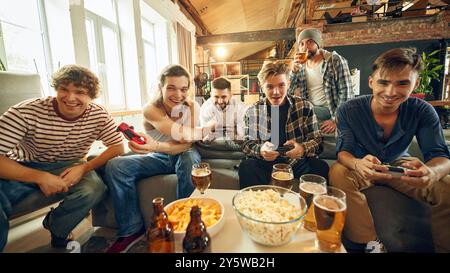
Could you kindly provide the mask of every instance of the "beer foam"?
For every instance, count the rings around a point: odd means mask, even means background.
[[[294,178],[292,174],[287,172],[283,172],[279,171],[280,172],[276,172],[272,173],[272,177],[279,180],[290,180]]]
[[[211,174],[211,171],[208,169],[194,169],[191,174],[194,176],[199,177],[203,177],[207,176]]]
[[[338,198],[333,196],[323,195],[318,195],[314,197],[313,201],[315,206],[317,206],[324,210],[329,211],[337,212],[346,210],[346,204],[342,200]]]
[[[322,194],[326,193],[326,189],[322,184],[311,182],[305,182],[300,184],[300,189],[305,192],[307,193],[314,194]]]

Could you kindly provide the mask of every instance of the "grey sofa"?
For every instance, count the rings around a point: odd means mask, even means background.
[[[429,207],[387,187],[381,186],[375,186],[364,191],[373,215],[377,232],[389,251],[394,252],[434,252],[429,219]],[[239,180],[237,170],[237,165],[245,156],[241,151],[231,151],[226,148],[219,148],[203,144],[195,144],[196,148],[202,156],[202,160],[211,164],[213,180],[211,188],[224,189],[239,189]],[[150,222],[152,211],[151,201],[154,197],[163,196],[166,204],[176,199],[176,188],[177,178],[175,174],[150,177],[137,182],[141,209],[146,224]],[[93,225],[115,228],[114,212],[112,203],[109,196],[93,209]],[[321,156],[330,166],[336,159],[334,136],[324,136],[324,150]],[[358,252],[363,251],[363,246],[353,243],[344,237],[344,244],[347,251]],[[413,143],[410,149],[411,155],[421,157],[417,143]],[[296,183],[293,190],[298,190]]]

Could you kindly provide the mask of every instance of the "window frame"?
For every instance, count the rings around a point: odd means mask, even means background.
[[[30,28],[27,26],[22,25],[11,22],[5,21],[0,20],[0,58],[6,70],[6,71],[10,71],[8,67],[7,53],[4,38],[4,33],[2,23],[8,24],[24,29],[28,31],[33,31],[39,32],[41,42],[39,46],[42,48],[42,53],[45,71],[39,71],[36,66],[32,70],[34,72],[17,70],[17,72],[32,73],[39,75],[40,78],[42,91],[45,96],[54,94],[54,90],[51,86],[51,76],[54,72],[53,67],[53,62],[51,49],[50,45],[49,36],[47,25],[47,17],[45,9],[45,0],[35,0],[37,11],[36,9],[39,25],[35,28]]]
[[[93,22],[94,31],[95,47],[97,59],[96,67],[97,73],[100,79],[102,88],[101,96],[103,105],[104,105],[111,111],[127,110],[127,98],[126,94],[123,59],[120,33],[119,20],[117,13],[117,6],[116,1],[112,0],[116,18],[118,23],[116,24],[101,16],[92,12],[85,8],[85,25],[89,19]],[[108,85],[108,80],[105,65],[106,67],[106,59],[105,54],[104,39],[102,29],[104,26],[112,30],[116,35],[116,39],[118,51],[120,75],[120,81],[121,83],[120,88],[122,92],[123,99],[122,103],[114,105],[110,105],[110,97]],[[89,55],[89,59],[91,59],[90,52]],[[94,68],[90,67],[93,71]]]

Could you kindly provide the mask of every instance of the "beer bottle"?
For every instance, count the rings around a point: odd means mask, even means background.
[[[201,210],[198,206],[194,206],[191,208],[190,215],[191,218],[186,230],[186,234],[183,240],[183,253],[211,253],[211,239],[208,233],[205,225],[201,218]]]
[[[164,210],[163,205],[164,198],[159,197],[154,199],[153,200],[153,210],[152,220],[147,230],[147,242],[148,252],[155,253],[175,253],[175,241],[172,224],[169,222],[167,214]]]

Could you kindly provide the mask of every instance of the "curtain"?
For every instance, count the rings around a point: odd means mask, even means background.
[[[193,71],[192,54],[192,46],[191,33],[187,30],[179,23],[177,21],[177,40],[179,63],[180,64],[187,68],[189,72],[193,75]]]

